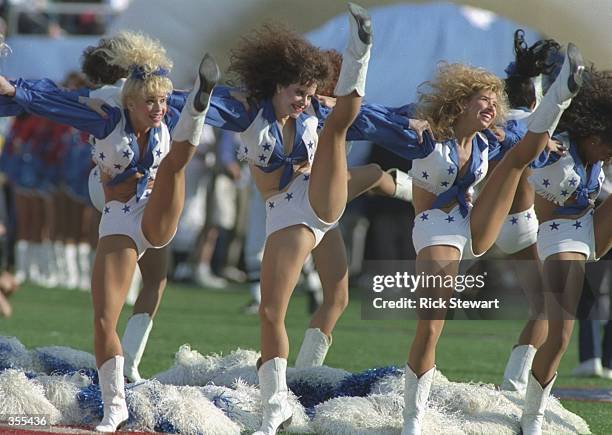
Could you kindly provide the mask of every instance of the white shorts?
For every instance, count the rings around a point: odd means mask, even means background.
[[[308,196],[309,174],[302,174],[295,178],[284,192],[275,195],[269,198],[265,201],[266,207],[266,238],[276,231],[295,225],[304,225],[312,231],[315,237],[315,247],[320,243],[326,233],[331,229],[337,226],[340,217],[334,222],[326,222],[320,219],[311,207]]]
[[[537,246],[538,254],[541,261],[552,255],[563,252],[576,252],[584,254],[587,261],[597,261],[595,247],[595,240],[593,222],[593,211],[591,210],[580,218],[574,219],[556,219],[544,222],[539,227]]]
[[[102,211],[102,215],[99,227],[99,238],[112,235],[125,235],[132,239],[136,246],[139,260],[148,248],[158,249],[164,247],[171,241],[174,236],[161,246],[153,246],[146,238],[142,230],[141,223],[145,207],[148,202],[146,197],[137,202],[134,195],[128,202],[124,203],[117,201],[111,201],[106,203]],[[144,194],[146,195],[151,191],[149,190]]]
[[[524,211],[508,215],[505,220],[496,242],[497,247],[506,254],[513,254],[522,250],[536,243],[539,223],[535,211],[533,204],[530,208]]]
[[[439,209],[432,209],[419,213],[415,218],[413,233],[413,243],[417,254],[424,248],[430,246],[447,245],[456,247],[460,251],[461,255],[460,259],[465,259],[476,258],[483,254],[475,255],[473,252],[470,225],[470,211],[465,218],[461,215],[458,204],[448,214]]]

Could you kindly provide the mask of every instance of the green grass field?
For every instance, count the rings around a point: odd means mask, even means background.
[[[172,366],[174,354],[182,344],[187,343],[202,354],[228,352],[238,347],[252,349],[259,349],[258,322],[257,316],[247,316],[240,313],[240,308],[248,298],[244,287],[236,287],[229,291],[213,292],[190,286],[171,284],[167,290],[145,353],[140,372],[145,378]],[[0,335],[16,336],[28,348],[53,345],[61,345],[92,352],[92,319],[89,294],[76,291],[24,287],[12,298],[14,313],[12,319],[0,319]],[[474,380],[493,383],[500,383],[508,354],[521,328],[520,322],[502,321],[448,321],[438,349],[437,366],[450,380],[463,381]],[[367,368],[404,364],[410,339],[414,331],[414,321],[363,321],[360,317],[360,305],[356,297],[338,324],[334,334],[334,342],[325,364],[353,371],[360,371]],[[570,401],[563,401],[566,407],[582,416],[589,424],[593,434],[612,434],[612,404]],[[295,359],[304,330],[308,324],[305,297],[297,292],[292,301],[287,318],[287,325],[292,345],[290,364]],[[612,381],[571,377],[570,372],[577,362],[577,347],[574,341],[561,364],[556,387],[583,387],[587,386],[612,388]],[[121,331],[131,311],[127,306],[122,313]]]

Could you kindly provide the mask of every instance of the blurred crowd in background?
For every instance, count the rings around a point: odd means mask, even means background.
[[[57,2],[50,0],[0,0],[0,32],[4,35],[11,35],[16,33],[30,35],[46,35],[50,37],[58,37],[66,34],[75,35],[101,35],[105,33],[107,26],[115,16],[125,10],[129,4],[130,0],[64,0]]]

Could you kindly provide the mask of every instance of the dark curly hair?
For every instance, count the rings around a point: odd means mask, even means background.
[[[512,108],[525,107],[529,108],[535,103],[535,93],[532,81],[532,78],[536,77],[541,74],[550,74],[554,66],[553,58],[560,48],[560,46],[554,39],[539,40],[529,48],[525,40],[525,32],[521,29],[515,30],[514,39],[515,60],[506,70],[508,76],[505,80],[505,89],[508,96],[509,103]]]
[[[608,143],[612,143],[612,71],[598,71],[592,64],[584,71],[584,83],[578,94],[573,98],[570,106],[565,111],[559,123],[557,130],[567,132],[575,142],[590,136],[597,136]]]
[[[328,60],[330,68],[330,73],[327,81],[324,83],[318,86],[317,93],[321,95],[328,96],[335,96],[334,92],[340,73],[341,66],[342,62],[342,54],[332,48],[327,50],[323,50],[322,53]]]
[[[241,87],[245,89],[250,99],[259,100],[270,98],[276,93],[277,85],[286,86],[295,83],[307,85],[314,84],[320,85],[325,83],[330,73],[330,69],[327,58],[315,47],[298,34],[279,24],[267,24],[241,38],[239,46],[230,52],[230,65],[228,72],[237,79]]]
[[[118,80],[128,76],[128,70],[120,66],[109,64],[107,57],[102,49],[112,49],[113,38],[101,38],[97,46],[88,46],[83,52],[81,59],[81,69],[91,83],[97,85],[109,85],[113,84]]]

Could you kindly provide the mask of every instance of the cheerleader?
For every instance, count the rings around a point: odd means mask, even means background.
[[[567,57],[561,73],[528,121],[528,131],[523,139],[508,151],[491,174],[489,180],[472,206],[466,199],[467,192],[485,177],[488,167],[489,151],[500,152],[495,137],[481,132],[492,126],[505,115],[507,105],[503,82],[489,72],[456,64],[441,64],[435,79],[421,89],[416,110],[417,118],[428,120],[436,139],[425,133],[422,145],[418,143],[416,134],[412,129],[395,130],[393,135],[386,133],[377,141],[404,158],[412,160],[413,202],[416,212],[413,240],[417,254],[416,273],[446,277],[457,275],[459,259],[482,256],[494,243],[512,204],[520,178],[525,169],[544,149],[562,114],[581,85],[583,67],[581,57],[576,47],[570,44]],[[405,378],[403,435],[421,433],[421,424],[435,372],[435,349],[444,324],[445,309],[420,309],[417,329],[409,352]],[[420,296],[449,298],[452,289],[444,288],[419,289]]]
[[[249,161],[253,179],[266,203],[266,241],[261,268],[261,300],[260,309],[262,354],[258,369],[264,411],[261,429],[256,434],[272,434],[290,422],[292,413],[287,396],[286,371],[289,346],[284,321],[287,306],[305,260],[311,251],[324,288],[326,301],[312,319],[318,326],[316,341],[327,341],[336,321],[348,302],[346,256],[337,224],[344,210],[348,196],[348,176],[345,145],[347,132],[358,113],[363,96],[371,43],[371,22],[367,11],[354,4],[349,4],[351,33],[335,92],[338,98],[321,131],[317,134],[319,119],[307,112],[318,85],[324,83],[329,74],[328,64],[317,49],[296,34],[270,25],[246,40],[232,54],[230,69],[241,79],[251,103],[248,109],[231,94],[232,89],[222,88],[217,94],[206,120],[212,125],[241,132],[242,146],[238,156]],[[314,345],[309,358],[321,359],[325,355],[315,354],[315,349],[327,349]]]
[[[169,256],[168,247],[158,249],[150,249],[137,261],[142,279],[142,287],[134,304],[132,315],[128,320],[121,342],[124,359],[124,376],[131,382],[142,382],[139,366],[145,351],[150,333],[154,325],[154,319],[160,304],[167,282],[168,260]],[[129,47],[140,47],[147,44],[147,37],[133,32],[122,32],[112,37],[101,39],[96,46],[87,47],[82,56],[81,69],[96,87],[92,92],[82,87],[73,97],[105,116],[104,105],[122,107],[121,92],[130,71],[124,66],[111,63],[110,60],[116,51],[125,50]],[[96,166],[89,175],[89,194],[94,205],[101,213],[104,209],[104,194],[100,180],[100,170]],[[173,90],[169,97],[168,105],[178,110],[183,108],[187,94]],[[180,99],[180,105],[175,104],[175,95],[186,96]]]
[[[109,55],[108,63],[129,68],[129,76],[122,89],[122,108],[107,107],[105,120],[80,104],[68,101],[51,92],[47,93],[22,86],[19,80],[15,86],[0,76],[0,93],[12,99],[27,111],[37,113],[87,132],[94,136],[93,157],[102,172],[105,202],[99,230],[100,238],[93,267],[92,290],[94,313],[94,346],[104,407],[104,418],[95,430],[110,433],[127,420],[128,412],[125,400],[122,347],[116,332],[116,325],[137,261],[149,248],[158,249],[168,244],[174,236],[184,201],[185,167],[193,155],[199,139],[212,90],[219,77],[218,66],[207,54],[201,62],[196,84],[180,114],[167,106],[166,97],[173,89],[168,74],[171,64],[162,47],[155,41],[146,38],[144,45],[138,47],[123,45]]]
[[[20,81],[26,87],[53,93],[68,99],[85,104],[104,117],[108,116],[103,106],[122,108],[122,89],[129,74],[128,66],[110,63],[110,59],[117,56],[117,52],[125,51],[134,47],[142,47],[149,44],[148,37],[132,32],[122,32],[112,37],[100,39],[96,46],[90,46],[85,49],[82,56],[81,69],[95,89],[80,87],[70,90],[61,89],[48,79]],[[149,336],[153,326],[153,320],[159,307],[167,282],[168,258],[168,247],[149,250],[137,261],[142,279],[142,287],[134,304],[133,313],[129,319],[121,340],[124,359],[124,375],[130,382],[141,382],[142,378],[139,371],[140,362],[145,351]],[[101,171],[97,166],[90,171],[84,165],[71,165],[65,172],[71,180],[67,183],[68,191],[74,196],[80,197],[79,192],[87,194],[95,208],[102,214],[104,207],[104,193],[100,179]],[[57,256],[67,260],[68,278],[76,274],[76,261],[77,249],[72,249],[75,245],[68,244],[63,247],[64,255]],[[168,105],[178,110],[183,109],[188,93],[173,90],[168,99]],[[78,260],[81,271],[86,269],[86,243],[79,243]],[[3,102],[2,110],[6,113],[10,108],[15,111],[23,110],[13,102]],[[88,173],[88,183],[83,183],[80,175],[76,181],[74,174],[81,174],[85,169]],[[74,147],[70,147],[68,155],[73,155],[76,151]],[[84,193],[83,188],[89,191]]]
[[[534,357],[527,386],[521,422],[522,432],[527,435],[541,434],[543,421],[548,399],[557,374],[557,368],[570,340],[584,276],[584,262],[595,261],[608,252],[612,245],[612,201],[606,201],[595,210],[594,204],[605,178],[602,166],[612,162],[612,73],[598,71],[592,67],[585,72],[585,83],[562,118],[555,137],[569,150],[565,155],[550,154],[545,161],[536,161],[529,180],[536,193],[535,206],[540,222],[537,243],[538,255],[543,264],[546,316],[548,327],[547,338],[537,351]]]

